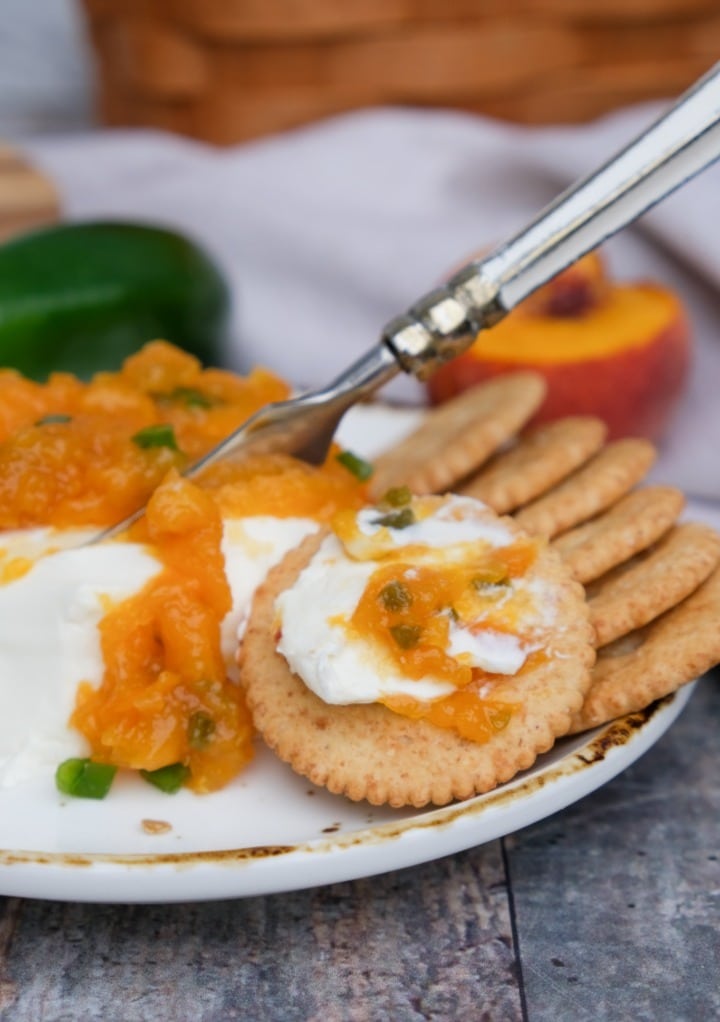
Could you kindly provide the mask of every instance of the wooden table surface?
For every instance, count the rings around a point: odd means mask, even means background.
[[[647,1020],[651,1022],[702,1022],[720,1018],[720,679],[717,672],[703,679],[680,719],[643,758],[606,786],[557,815],[504,839],[424,865],[381,876],[283,895],[195,904],[108,906],[11,899],[0,900],[0,1019],[21,1022],[135,1022],[233,1019],[329,1022],[456,1020],[467,1022]]]

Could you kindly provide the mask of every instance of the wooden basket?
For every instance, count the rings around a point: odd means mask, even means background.
[[[382,104],[418,105],[476,111],[522,123],[582,122],[626,103],[675,95],[713,64],[720,50],[720,9],[714,0],[202,0],[83,0],[98,61],[100,114],[108,124],[156,126],[222,144],[271,133],[343,111]]]

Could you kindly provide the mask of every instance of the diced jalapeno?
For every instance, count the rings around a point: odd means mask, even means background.
[[[172,425],[168,424],[157,424],[145,428],[139,431],[132,436],[132,441],[139,447],[145,449],[160,447],[166,447],[173,450],[179,450]]]
[[[197,749],[206,747],[215,731],[216,727],[215,721],[206,713],[202,711],[197,711],[190,716],[188,723],[188,742],[191,747]]]
[[[479,592],[489,594],[495,589],[502,588],[506,588],[510,585],[510,581],[508,577],[503,575],[490,573],[477,576],[472,579],[471,583],[474,589]]]
[[[56,770],[55,779],[58,790],[64,794],[80,798],[103,799],[109,791],[115,776],[117,767],[111,765],[96,763],[88,758],[71,758],[61,763]]]
[[[415,523],[416,519],[412,507],[406,506],[375,519],[374,524],[379,525],[398,530],[406,528]]]
[[[344,450],[336,455],[336,460],[355,476],[360,481],[367,481],[373,475],[374,469],[373,465],[348,450]]]
[[[412,494],[408,486],[402,486],[390,488],[383,496],[379,502],[379,507],[384,508],[399,508],[404,507],[410,504],[412,500]]]
[[[198,389],[187,387],[178,387],[166,394],[159,395],[159,399],[183,404],[188,407],[209,408],[217,403],[213,398]]]
[[[152,771],[140,770],[140,774],[145,780],[165,793],[172,794],[176,793],[190,774],[189,768],[181,763],[174,763],[157,769]]]
[[[417,646],[421,638],[422,630],[420,626],[407,624],[400,624],[390,628],[390,632],[394,640],[399,647],[406,650],[411,649]]]
[[[62,424],[70,422],[72,417],[66,414],[56,413],[58,414],[49,414],[41,418],[35,422],[35,426],[41,426],[55,424]]]
[[[497,709],[488,712],[488,719],[492,727],[496,731],[500,731],[504,729],[509,722],[512,715],[512,709],[509,707],[498,707]]]
[[[412,592],[399,580],[393,580],[385,585],[380,591],[379,596],[385,608],[390,611],[396,612],[405,610],[411,606],[413,602]]]

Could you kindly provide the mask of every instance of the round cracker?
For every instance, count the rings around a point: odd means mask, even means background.
[[[591,582],[653,544],[670,529],[680,515],[685,502],[684,496],[680,490],[669,486],[646,486],[628,494],[599,516],[556,538],[552,545],[563,557],[577,579],[584,584]]]
[[[515,520],[530,533],[551,538],[599,514],[622,497],[646,474],[656,457],[655,447],[648,441],[633,438],[616,441],[607,445],[584,466],[546,494],[516,513]]]
[[[429,803],[440,805],[487,791],[532,765],[538,754],[552,747],[556,737],[567,732],[571,715],[580,709],[590,681],[590,667],[593,661],[592,634],[583,592],[557,554],[543,549],[536,564],[539,575],[553,588],[557,607],[555,626],[548,640],[547,658],[532,668],[500,683],[493,692],[499,700],[520,704],[506,728],[484,744],[470,742],[445,729],[398,715],[379,704],[330,706],[321,700],[289,669],[284,658],[275,650],[275,598],[292,583],[317,549],[323,537],[311,536],[272,571],[256,594],[242,649],[242,676],[255,725],[267,744],[297,772],[337,794],[377,804],[424,806]]]
[[[589,603],[591,620],[596,632],[596,644],[600,647],[646,624],[686,598],[707,578],[720,562],[720,536],[709,526],[696,523],[685,523],[676,527],[649,552],[621,566],[599,581],[596,592],[590,595]]]
[[[539,407],[546,393],[546,384],[540,374],[521,372],[499,377],[465,391],[455,398],[429,411],[418,429],[375,461],[369,494],[377,500],[392,487],[406,485],[416,494],[442,493],[473,472],[524,425]]]
[[[641,710],[700,676],[720,662],[720,569],[716,569],[710,577],[687,599],[650,624],[600,651],[592,675],[592,685],[581,710],[572,718],[571,734],[598,726],[623,715]]]
[[[575,416],[564,418],[532,430],[520,437],[514,446],[498,455],[477,475],[461,488],[460,493],[482,500],[500,514],[511,511],[543,494],[583,464],[602,446],[608,429],[602,420],[589,416]]]

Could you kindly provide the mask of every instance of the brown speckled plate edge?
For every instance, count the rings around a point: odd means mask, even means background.
[[[0,894],[70,901],[127,903],[163,903],[246,897],[300,889],[366,877],[426,862],[494,840],[552,815],[607,783],[651,748],[679,716],[693,693],[694,682],[646,709],[573,739],[562,739],[551,752],[540,758],[532,769],[494,791],[463,802],[347,833],[338,832],[300,843],[192,852],[148,854],[90,854],[0,849]]]

